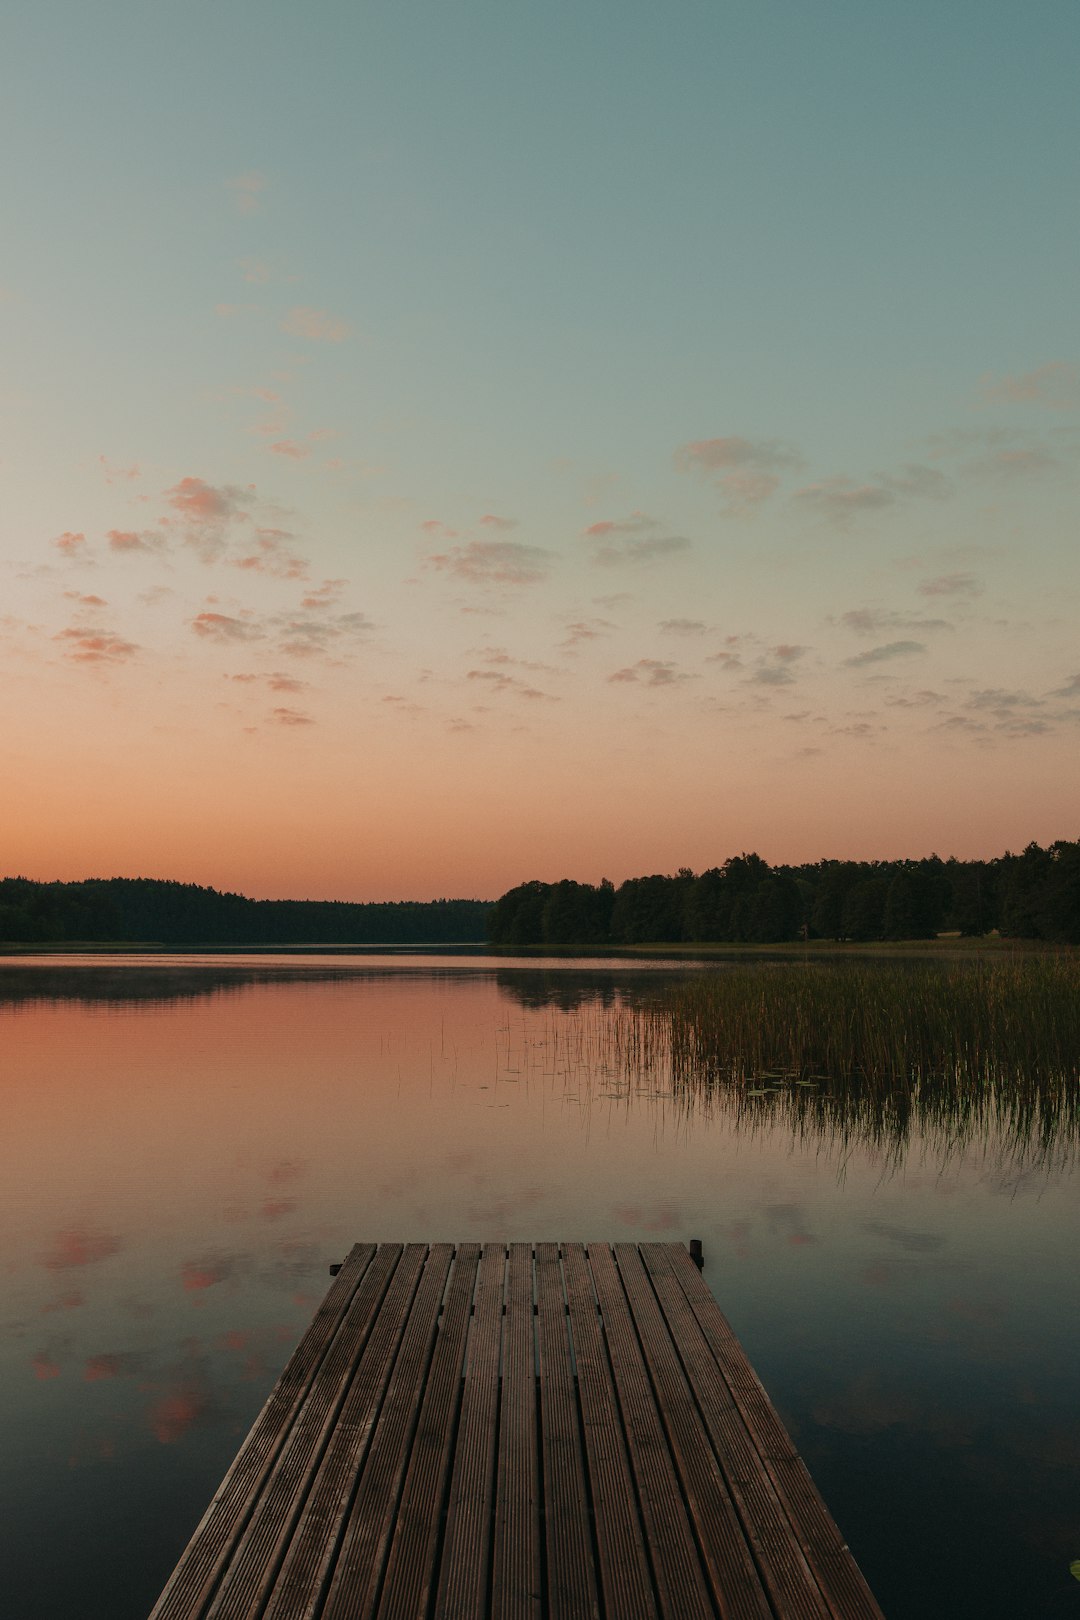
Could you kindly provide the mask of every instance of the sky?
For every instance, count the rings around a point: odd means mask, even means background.
[[[766,0],[579,0],[513,7],[474,0],[158,3],[12,3],[5,12],[0,129],[8,159],[0,195],[0,868],[34,878],[165,876],[265,896],[371,899],[492,896],[527,878],[594,880],[712,865],[751,848],[770,861],[994,854],[1080,833],[1080,299],[1080,13],[1073,0],[1034,4]]]

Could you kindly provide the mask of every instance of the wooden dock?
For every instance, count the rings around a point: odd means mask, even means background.
[[[359,1244],[353,1248],[230,1469],[153,1611],[151,1620],[609,1620],[881,1620],[881,1612],[749,1362],[684,1247],[671,1244],[470,1244]]]

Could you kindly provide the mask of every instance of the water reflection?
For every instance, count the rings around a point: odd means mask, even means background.
[[[890,1617],[1043,1617],[1070,1602],[1070,1505],[1080,1492],[1076,1113],[1064,1087],[1024,1133],[991,1095],[916,1086],[898,1099],[855,1082],[808,1088],[783,1075],[765,1084],[683,1060],[656,1020],[694,970],[489,964],[462,965],[205,963],[101,968],[0,969],[5,1130],[0,1141],[0,1427],[0,1517],[11,1552],[4,1596],[21,1617],[127,1620],[144,1615],[326,1285],[326,1265],[356,1239],[703,1237],[707,1276],[795,1435]]]

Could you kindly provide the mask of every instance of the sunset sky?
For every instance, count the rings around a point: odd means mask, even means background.
[[[0,247],[0,869],[11,876],[169,876],[261,895],[369,899],[495,894],[526,877],[591,879],[712,865],[745,848],[776,862],[835,856],[986,855],[1080,833],[1080,228],[1080,11],[1074,2],[750,0],[499,5],[472,0],[51,4],[15,0],[7,12],[0,77],[5,170]]]

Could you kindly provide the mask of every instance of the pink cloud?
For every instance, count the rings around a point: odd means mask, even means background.
[[[256,625],[244,620],[214,612],[204,611],[196,616],[191,622],[191,627],[196,634],[206,639],[221,641],[249,641],[262,638],[263,631]]]
[[[315,723],[311,716],[292,708],[286,707],[275,707],[272,712],[272,717],[275,723],[286,726],[294,727],[311,725]]]
[[[73,626],[57,633],[54,639],[65,643],[65,650],[68,656],[77,662],[116,663],[122,662],[138,653],[138,644],[130,642],[108,630]]]
[[[652,687],[669,686],[693,678],[688,674],[678,671],[677,666],[672,662],[646,658],[638,660],[634,665],[619,669],[607,678],[614,683],[625,683],[643,682]]]
[[[336,343],[344,342],[352,333],[352,327],[347,321],[331,315],[326,311],[304,306],[297,306],[290,310],[281,324],[281,329],[286,333],[313,341]]]
[[[35,1378],[42,1381],[56,1378],[60,1376],[61,1368],[47,1352],[39,1351],[33,1355],[31,1362]]]
[[[270,280],[271,272],[269,267],[261,261],[251,258],[240,259],[239,264],[244,280],[249,283],[258,284],[264,284]]]
[[[518,526],[516,519],[490,513],[486,513],[478,520],[481,527],[494,528],[501,531],[512,529]]]
[[[66,531],[54,539],[52,543],[62,554],[69,557],[83,554],[86,546],[86,535],[82,532],[76,532]]]
[[[278,440],[268,447],[271,453],[293,460],[304,460],[312,454],[310,447],[294,440]]]
[[[628,518],[621,520],[600,520],[588,526],[583,532],[584,537],[594,539],[605,538],[612,535],[634,535],[656,531],[661,526],[657,520],[640,511],[634,511]]]
[[[538,583],[547,577],[551,564],[551,553],[544,548],[506,540],[475,540],[428,557],[428,565],[438,571],[446,572],[470,584],[493,584],[526,585]]]
[[[256,550],[244,556],[232,559],[232,565],[245,570],[265,573],[278,578],[291,579],[304,579],[307,575],[307,562],[290,549],[287,542],[294,537],[287,531],[272,529],[258,529]]]
[[[121,553],[160,551],[163,543],[162,538],[152,533],[110,529],[106,536],[111,550]]]
[[[221,523],[238,516],[246,516],[239,504],[244,495],[254,491],[254,486],[249,486],[247,493],[232,486],[215,487],[196,477],[187,476],[165,492],[166,503],[184,519],[193,524]]]

